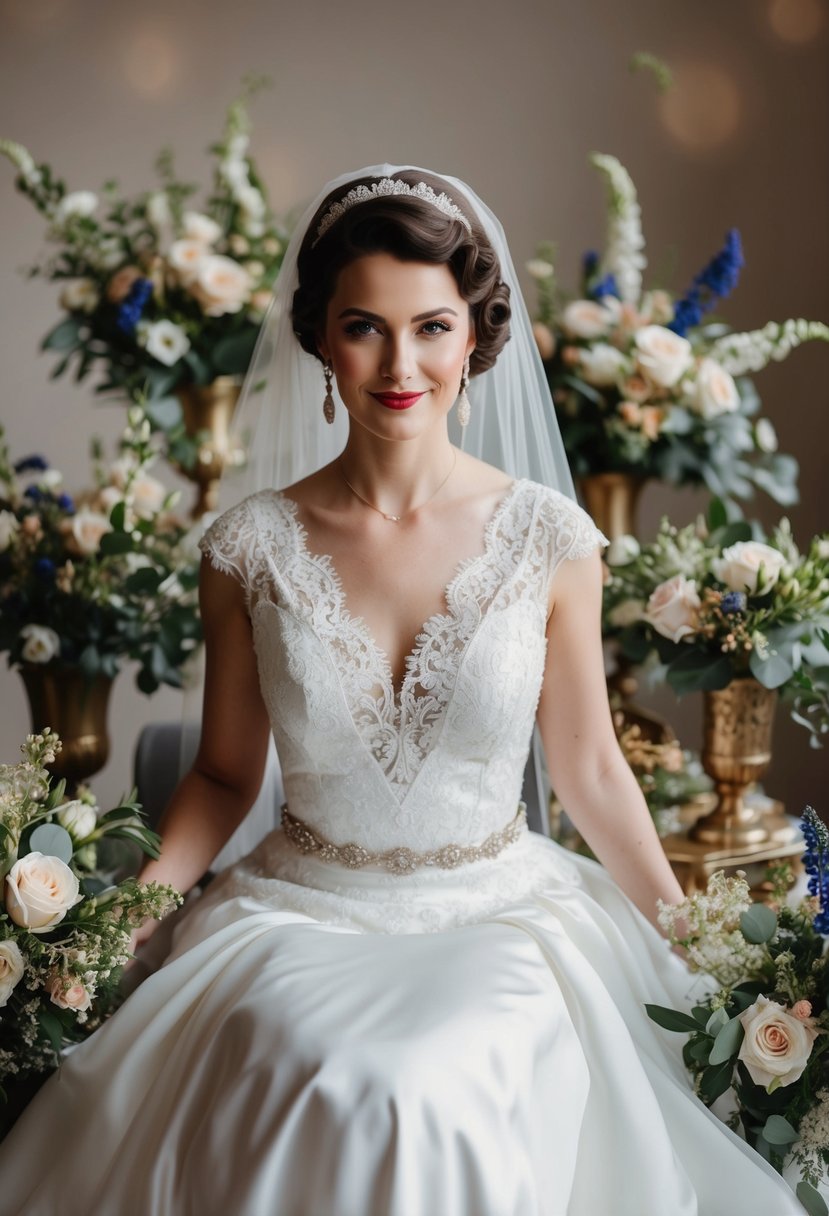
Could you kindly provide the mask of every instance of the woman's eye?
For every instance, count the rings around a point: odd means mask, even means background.
[[[346,328],[346,334],[350,336],[362,337],[367,336],[374,331],[374,325],[366,319],[361,319],[350,323]]]
[[[452,327],[443,321],[435,320],[430,320],[425,323],[423,327],[423,332],[429,336],[433,336],[443,332],[451,332]]]

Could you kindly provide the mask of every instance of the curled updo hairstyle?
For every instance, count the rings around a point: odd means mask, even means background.
[[[339,272],[352,261],[369,254],[386,253],[402,261],[447,264],[455,279],[460,295],[468,302],[477,344],[470,357],[470,374],[474,376],[491,368],[509,336],[510,305],[508,285],[502,282],[498,257],[469,202],[438,176],[416,171],[400,171],[393,177],[414,187],[422,180],[439,194],[445,193],[471,223],[471,234],[461,222],[422,199],[408,195],[382,196],[355,205],[334,221],[313,248],[320,222],[331,204],[339,201],[352,189],[360,185],[370,186],[377,178],[361,177],[334,190],[321,204],[307,230],[298,255],[298,286],[292,301],[292,325],[303,350],[321,359],[316,340],[325,327],[327,306],[334,293]]]

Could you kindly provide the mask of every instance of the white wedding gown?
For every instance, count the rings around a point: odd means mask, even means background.
[[[779,1176],[695,1097],[679,1054],[684,1037],[660,1030],[645,1014],[645,1001],[687,1008],[695,980],[602,868],[520,825],[516,839],[498,837],[515,817],[543,671],[548,584],[560,560],[585,556],[603,539],[585,513],[567,498],[532,481],[518,479],[504,496],[486,528],[483,553],[464,561],[446,592],[447,610],[427,620],[409,658],[402,690],[394,690],[389,664],[361,620],[350,617],[331,559],[310,552],[293,503],[275,490],[258,493],[219,517],[201,543],[215,565],[241,579],[247,590],[262,688],[278,748],[290,813],[327,841],[377,850],[476,846],[494,833],[492,847],[450,869],[434,864],[403,874],[303,853],[282,828],[217,878],[178,923],[168,959],[42,1088],[0,1151],[1,1216],[795,1216],[803,1211]]]

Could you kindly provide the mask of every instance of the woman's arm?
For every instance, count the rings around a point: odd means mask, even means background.
[[[685,897],[666,857],[641,790],[617,742],[608,702],[601,637],[602,574],[598,549],[587,557],[562,560],[552,579],[553,602],[547,628],[547,658],[537,718],[552,783],[559,800],[590,848],[629,898],[658,929],[656,899],[679,904]]]
[[[179,783],[159,822],[162,845],[160,859],[147,861],[140,873],[140,880],[168,883],[184,893],[198,880],[249,810],[260,788],[265,766],[270,728],[267,712],[261,697],[250,623],[246,610],[242,585],[231,575],[219,572],[203,557],[200,573],[200,607],[204,636],[206,668],[200,745],[191,769]]]

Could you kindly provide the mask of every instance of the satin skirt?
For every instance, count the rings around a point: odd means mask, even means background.
[[[685,1008],[694,1003],[694,978],[601,868],[530,832],[495,859],[403,878],[302,859],[278,829],[248,858],[227,870],[173,922],[169,953],[109,1021],[66,1057],[0,1148],[0,1215],[12,1216],[802,1216],[802,1209],[775,1171],[695,1097],[680,1056],[683,1037],[658,1029],[646,1016],[645,1001]]]

